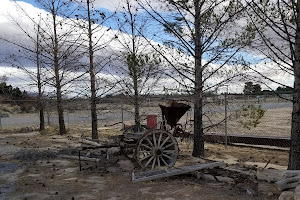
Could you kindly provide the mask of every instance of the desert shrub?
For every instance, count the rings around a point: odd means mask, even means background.
[[[249,129],[252,127],[257,127],[257,126],[260,122],[260,120],[264,115],[266,111],[262,109],[260,105],[257,107],[251,104],[247,106],[243,105],[242,108],[235,111],[235,118],[240,120],[238,122],[242,124],[243,126],[244,127]]]
[[[59,133],[59,127],[57,126],[52,125],[54,126],[47,126],[44,130],[40,131],[40,134],[43,135],[55,135]]]
[[[50,125],[52,126],[47,126],[44,130],[40,131],[40,134],[43,135],[59,135],[59,126],[57,125]],[[66,132],[69,133],[69,129],[67,127]]]

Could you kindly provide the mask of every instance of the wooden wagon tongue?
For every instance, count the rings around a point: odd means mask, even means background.
[[[173,100],[172,100],[163,104],[159,104],[160,107],[162,111],[162,115],[164,116],[166,120],[168,125],[172,126],[170,127],[175,127],[180,118],[192,107],[186,104],[177,102]]]

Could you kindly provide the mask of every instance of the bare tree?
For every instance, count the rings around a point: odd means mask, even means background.
[[[40,34],[39,36],[40,30],[40,23],[38,23],[37,27],[36,42],[36,58],[37,76],[37,83],[38,91],[39,109],[40,127],[40,131],[44,130],[45,128],[44,110],[43,98],[42,85],[41,77],[40,54],[41,49],[40,46]]]
[[[76,23],[78,27],[82,29],[87,38],[83,37],[84,42],[82,45],[81,50],[86,51],[84,50],[88,49],[88,60],[89,66],[88,70],[90,77],[90,103],[91,107],[92,129],[92,139],[98,139],[98,135],[97,106],[99,91],[100,83],[103,79],[99,76],[97,81],[97,76],[102,69],[106,66],[110,59],[110,55],[105,55],[106,48],[110,43],[113,38],[108,39],[104,39],[105,35],[106,37],[107,28],[102,25],[112,16],[105,16],[107,15],[94,7],[94,0],[88,0],[84,1],[74,1],[79,5],[80,11],[75,14],[78,20],[74,23]],[[101,57],[94,54],[99,54],[100,51],[103,56]],[[84,44],[87,43],[88,45]]]
[[[135,124],[140,128],[141,119],[140,118],[140,105],[143,100],[152,90],[156,85],[161,77],[161,66],[162,64],[158,54],[151,47],[143,37],[150,28],[151,27],[146,18],[139,16],[138,6],[133,4],[131,0],[126,0],[122,10],[122,17],[118,18],[118,25],[121,32],[118,36],[118,41],[122,47],[122,54],[120,57],[125,65],[121,67],[120,71],[122,74],[122,81],[120,81],[121,86],[124,90],[125,96],[129,97],[134,107]]]
[[[250,47],[256,50],[260,54],[264,56],[263,61],[273,66],[273,71],[278,71],[282,74],[288,74],[292,77],[294,77],[293,105],[291,131],[291,145],[290,149],[288,169],[293,170],[300,170],[300,115],[299,111],[300,103],[300,37],[300,1],[288,1],[284,0],[268,1],[262,1],[247,1],[248,5],[252,10],[248,10],[249,18],[254,22],[257,35],[253,43]],[[253,67],[252,69],[267,80],[282,86],[287,87],[284,83],[275,80],[269,75],[264,73]]]
[[[30,45],[23,42],[14,40],[15,39],[2,37],[1,36],[0,40],[4,41],[7,43],[13,44],[16,48],[22,49],[22,55],[17,55],[13,54],[6,58],[5,62],[10,64],[14,67],[20,69],[28,75],[33,82],[36,87],[37,85],[38,95],[38,106],[39,112],[40,126],[39,130],[41,131],[45,129],[44,111],[43,96],[43,83],[41,77],[42,72],[41,71],[41,55],[40,36],[41,16],[39,16],[39,21],[34,23],[33,24],[33,29],[26,29],[29,27],[24,27],[15,19],[11,17],[11,18],[15,25],[19,28],[29,41]],[[22,64],[24,60],[28,60],[36,65],[36,71],[29,70],[28,67]],[[22,7],[16,2],[14,2],[17,8],[22,10],[23,14],[28,15]]]
[[[66,0],[37,0],[37,3],[45,10],[50,13],[46,17],[42,19],[45,25],[41,31],[41,36],[43,49],[44,65],[50,67],[48,71],[51,75],[49,77],[49,83],[56,87],[56,99],[59,124],[59,130],[61,135],[66,133],[64,118],[63,95],[63,87],[69,84],[74,80],[84,75],[84,72],[74,75],[82,67],[78,61],[81,56],[77,51],[80,47],[81,35],[69,18],[74,12],[76,10],[70,2]]]
[[[166,55],[166,51],[160,54],[169,62],[178,75],[170,74],[169,77],[174,79],[177,83],[188,90],[193,94],[194,108],[194,146],[192,155],[196,157],[200,157],[204,156],[204,135],[203,114],[203,105],[204,91],[208,91],[225,83],[236,77],[241,75],[242,67],[245,63],[242,58],[241,54],[238,53],[242,47],[248,43],[252,37],[252,32],[242,28],[239,28],[242,24],[238,22],[239,17],[243,16],[244,8],[239,1],[227,1],[221,0],[217,1],[195,0],[179,1],[181,0],[171,0],[167,1],[159,1],[161,6],[157,9],[152,6],[150,1],[143,1],[140,5],[144,7],[148,14],[160,24],[164,27],[167,32],[170,33],[170,39],[165,43],[171,45],[171,47],[178,50],[177,54],[173,54]],[[166,11],[161,13],[159,9]],[[181,54],[181,59],[177,57]],[[161,49],[155,47],[158,51]],[[182,59],[187,56],[187,59]]]

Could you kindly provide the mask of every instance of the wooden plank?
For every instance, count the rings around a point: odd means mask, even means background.
[[[101,147],[103,144],[96,142],[85,139],[82,139],[80,142],[80,143],[94,146],[99,147]]]
[[[168,169],[158,170],[154,170],[143,172],[133,172],[132,175],[132,181],[136,183],[137,182],[153,180],[163,178],[172,176],[177,175],[184,174],[200,170],[223,166],[224,164],[224,162],[212,162],[214,163],[196,164],[198,165],[189,166],[177,169]]]
[[[82,157],[80,157],[80,160],[83,161],[87,161],[100,162],[101,160],[96,158]],[[57,156],[61,158],[76,160],[79,160],[79,157],[77,156],[61,155]]]

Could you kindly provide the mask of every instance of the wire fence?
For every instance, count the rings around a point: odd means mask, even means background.
[[[218,106],[210,104],[210,109],[207,109],[207,118],[206,122],[210,122],[217,125],[207,129],[207,141],[209,140],[220,141],[226,143],[231,143],[274,146],[285,147],[289,147],[291,124],[292,101],[286,100],[292,98],[287,94],[284,99],[274,96],[256,96],[226,95],[219,97],[222,105]],[[224,122],[218,124],[217,121],[222,121],[224,118]]]
[[[206,142],[218,142],[226,144],[242,144],[265,145],[284,147],[289,146],[289,142],[291,123],[292,102],[286,99],[291,99],[291,95],[285,95],[285,99],[270,95],[251,96],[241,95],[220,95],[205,97],[203,109],[203,122]],[[2,100],[0,107],[0,128],[5,129],[27,127],[38,127],[39,121],[38,102],[35,100],[22,100],[8,101]],[[99,127],[103,127],[116,126],[122,130],[122,124],[129,125],[134,125],[134,107],[123,99],[117,98],[105,98],[100,101],[97,107],[97,111]],[[89,101],[85,99],[77,99],[64,101],[64,114],[66,126],[70,129],[75,126],[87,127],[91,127],[91,118]],[[142,103],[140,111],[142,124],[147,124],[147,115],[156,115],[158,124],[162,121],[161,111],[158,104],[165,102],[170,99],[187,101],[191,102],[188,97],[169,98],[163,97],[158,97],[154,98],[149,98]],[[56,105],[54,100],[48,100],[44,102],[45,110],[45,117],[46,125],[54,125],[58,124],[58,119],[56,109]],[[193,134],[193,106],[179,121],[185,131],[189,133]]]

